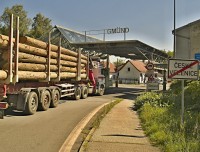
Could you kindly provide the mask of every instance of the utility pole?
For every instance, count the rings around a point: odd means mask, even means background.
[[[174,49],[173,47],[174,51],[173,54],[173,58],[176,58],[176,0],[174,0]]]

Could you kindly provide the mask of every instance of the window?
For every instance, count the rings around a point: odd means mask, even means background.
[[[128,67],[128,72],[130,72],[130,67]]]

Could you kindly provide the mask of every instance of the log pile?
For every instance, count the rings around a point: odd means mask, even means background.
[[[18,76],[19,80],[44,80],[47,78],[48,52],[48,44],[42,41],[38,40],[28,37],[22,37],[21,36],[19,45],[18,62],[19,60],[18,67]],[[55,79],[58,78],[58,73],[59,67],[58,68],[59,61],[60,63],[60,79],[67,79],[76,78],[77,74],[78,58],[78,53],[61,47],[60,61],[59,60],[58,62],[59,51],[59,47],[51,44],[50,47],[51,48],[50,55],[50,75],[51,79]],[[9,37],[4,35],[0,35],[0,80],[4,80],[8,77],[8,73],[7,72],[9,68],[8,58],[9,54]],[[86,78],[86,73],[87,57],[83,55],[81,55],[81,78]],[[12,67],[14,68],[15,63],[14,62],[15,51],[13,51],[13,62]],[[13,39],[13,49],[15,49],[15,39]]]

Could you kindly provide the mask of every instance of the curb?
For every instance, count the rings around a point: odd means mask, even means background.
[[[85,152],[86,148],[87,149],[85,145],[87,145],[93,135],[97,128],[95,127],[93,127],[89,132],[88,134],[82,143],[78,152]],[[99,111],[105,108],[115,102],[117,100],[113,100],[113,101],[107,104],[99,110]],[[108,112],[117,104],[119,103],[117,103],[115,104],[114,105]],[[106,115],[105,113],[104,118]],[[122,99],[121,101],[123,101]]]
[[[69,152],[71,151],[74,144],[81,133],[82,131],[88,123],[94,116],[95,114],[107,105],[113,102],[114,101],[116,100],[114,100],[108,103],[106,103],[98,107],[91,112],[81,120],[78,124],[72,131],[63,144],[60,149],[59,152]]]
[[[86,145],[88,143],[91,137],[94,133],[96,129],[97,128],[92,128],[91,130],[81,145],[80,150],[79,148],[79,152],[84,152],[86,148],[83,146]]]

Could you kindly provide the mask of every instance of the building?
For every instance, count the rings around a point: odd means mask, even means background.
[[[118,70],[119,76],[118,78],[120,83],[143,83],[143,82],[145,78],[145,74],[147,70],[145,67],[147,65],[141,61],[135,60],[129,60]]]
[[[110,62],[109,65],[109,79],[115,79],[116,77],[116,69],[114,68],[116,68],[114,64]],[[102,60],[101,64],[103,67],[103,69],[106,69],[106,66],[107,62],[103,61]]]
[[[195,56],[200,58],[200,20],[196,20],[198,21],[195,21],[179,28],[177,29],[176,30],[176,51],[175,56],[176,58],[185,59],[195,59]],[[174,30],[173,33],[174,35]]]

